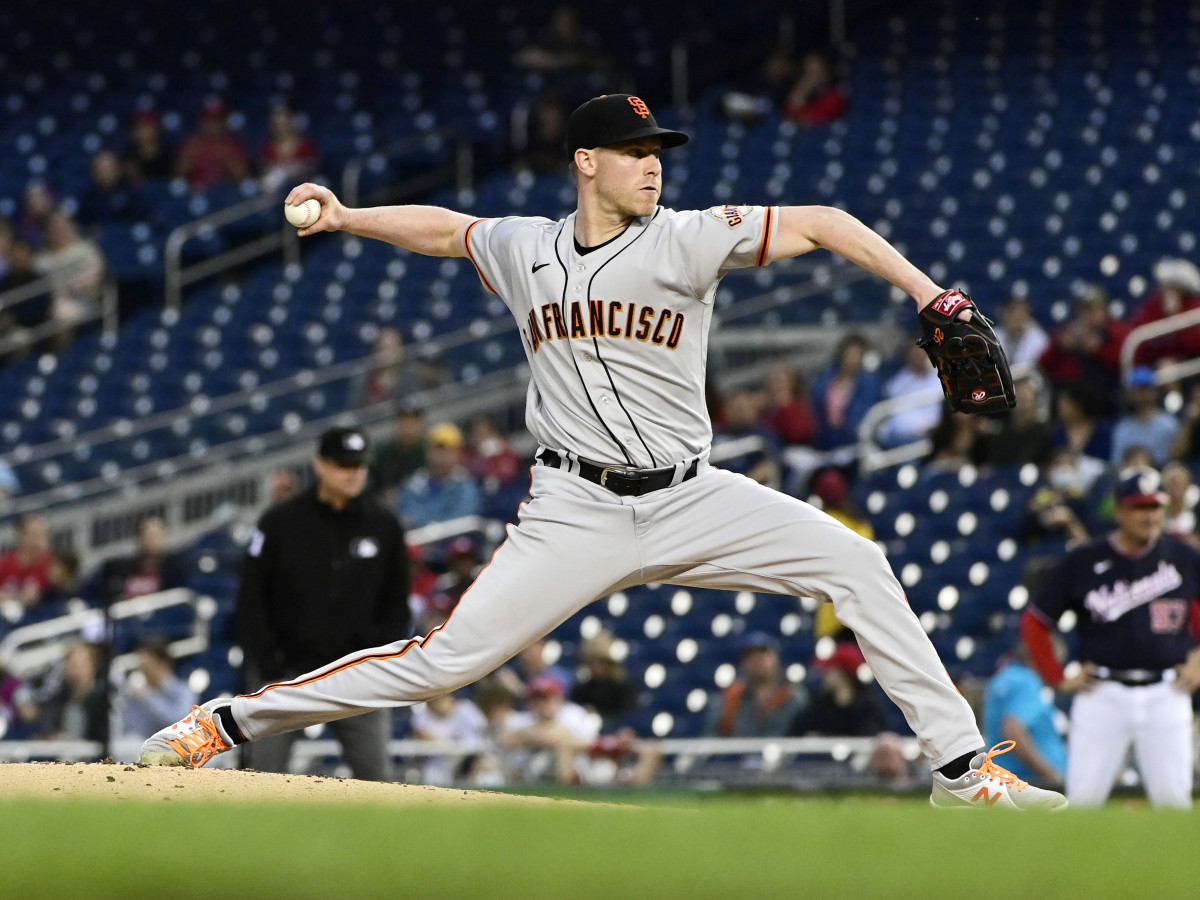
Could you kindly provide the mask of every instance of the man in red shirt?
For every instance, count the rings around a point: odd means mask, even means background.
[[[44,517],[30,513],[22,519],[19,528],[17,546],[0,555],[0,600],[16,600],[29,609],[41,602],[43,593],[51,583],[50,570],[53,553],[50,547],[48,523]]]

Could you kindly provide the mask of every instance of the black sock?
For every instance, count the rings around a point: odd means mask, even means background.
[[[231,706],[225,706],[215,709],[213,714],[220,722],[222,728],[228,737],[232,740],[234,745],[239,745],[247,742],[247,739],[242,733],[238,727],[232,715]]]
[[[968,772],[971,761],[983,748],[979,750],[973,750],[955,759],[943,766],[939,767],[937,771],[952,780],[959,778]]]

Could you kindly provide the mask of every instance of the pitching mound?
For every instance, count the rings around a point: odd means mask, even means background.
[[[176,767],[147,767],[126,764],[45,762],[0,764],[0,797],[174,801],[348,803],[409,806],[453,804],[481,804],[536,805],[575,803],[579,801],[513,795],[487,791],[452,789],[392,783],[377,783],[320,776],[291,775],[222,769],[188,769]]]

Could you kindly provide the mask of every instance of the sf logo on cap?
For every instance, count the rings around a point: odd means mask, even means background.
[[[643,100],[638,97],[630,96],[628,101],[636,113],[644,119],[649,118],[650,112]]]

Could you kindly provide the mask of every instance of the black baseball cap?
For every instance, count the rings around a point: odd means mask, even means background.
[[[366,464],[369,443],[366,433],[359,429],[350,427],[332,427],[323,432],[319,440],[317,455],[322,458],[338,464],[348,466]]]
[[[678,131],[660,128],[645,102],[633,95],[621,93],[602,95],[586,101],[572,112],[567,123],[565,149],[570,158],[579,147],[589,149],[647,137],[661,137],[663,149],[676,147],[688,142],[690,136]]]

